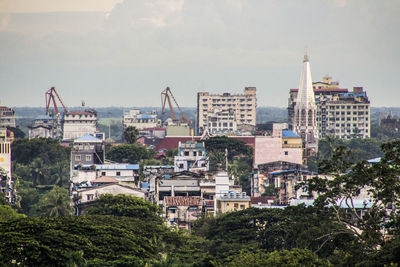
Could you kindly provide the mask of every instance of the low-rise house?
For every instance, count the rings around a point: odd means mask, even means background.
[[[146,195],[145,192],[140,191],[140,190],[119,184],[117,183],[111,182],[109,183],[104,183],[99,186],[92,186],[88,188],[78,190],[73,192],[72,198],[74,202],[75,214],[78,215],[84,214],[93,202],[102,195],[109,194],[116,195],[121,194],[133,196],[145,199]],[[96,180],[92,181],[95,182]]]
[[[138,187],[139,179],[138,181],[139,174],[139,170],[140,166],[137,164],[99,164],[97,165],[96,166],[96,177],[100,177],[104,176],[111,177],[119,181],[119,183],[125,185],[133,187]]]
[[[203,201],[201,197],[197,196],[165,196],[163,204],[163,210],[164,210],[168,225],[186,229],[191,231],[191,226],[192,222],[199,218],[202,213]]]
[[[208,171],[209,167],[209,161],[207,156],[206,158],[206,152],[204,142],[192,141],[188,141],[184,143],[179,142],[178,149],[178,156],[174,157],[175,168],[174,171],[177,172],[185,171],[198,172],[203,172]]]
[[[41,115],[37,117],[36,117],[32,123],[32,124],[28,126],[28,129],[29,139],[42,137],[45,138],[60,138],[62,134],[61,124],[56,121],[58,120],[47,115]]]
[[[216,212],[217,214],[235,211],[238,211],[246,209],[250,207],[250,204],[251,200],[249,196],[247,196],[245,192],[240,193],[234,192],[229,192],[226,194],[216,199]]]

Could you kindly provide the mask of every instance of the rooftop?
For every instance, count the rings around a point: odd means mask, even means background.
[[[139,170],[139,165],[137,164],[103,164],[99,165],[96,165],[96,170]]]
[[[300,136],[293,132],[294,131],[286,130],[282,130],[282,137],[287,138],[300,138]]]
[[[173,197],[171,196],[167,196],[164,198],[164,202],[166,206],[201,206],[202,204],[202,200],[200,196],[177,196]]]
[[[93,183],[116,183],[120,182],[116,179],[112,177],[107,176],[104,176],[100,177],[96,179],[91,181]]]
[[[89,134],[85,135],[81,137],[74,140],[74,142],[102,142],[101,140]]]

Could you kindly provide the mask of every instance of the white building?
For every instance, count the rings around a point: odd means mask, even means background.
[[[136,109],[129,109],[131,110],[124,111],[123,120],[123,127],[124,129],[128,127],[133,126],[140,130],[147,128],[152,128],[161,126],[161,122],[157,117],[156,111],[154,110],[150,113],[142,113],[140,110]]]
[[[206,157],[206,152],[204,142],[190,141],[183,143],[179,142],[178,151],[178,156],[174,156],[174,164],[175,166],[174,171],[177,172],[185,171],[200,172],[204,172],[209,170],[209,164],[208,157]]]
[[[28,126],[29,139],[42,137],[45,138],[57,138],[61,137],[62,133],[61,127],[58,126],[57,120],[47,115],[41,115],[37,117],[36,117],[33,122],[30,126]]]
[[[87,135],[91,135],[95,136],[97,131],[98,131],[97,126],[98,119],[97,118],[97,112],[91,109],[88,109],[84,111],[75,111],[64,113],[63,122],[63,140],[71,140]]]
[[[237,126],[236,115],[235,110],[231,109],[223,110],[218,109],[214,109],[213,111],[209,113],[207,117],[208,119],[207,128],[210,134],[229,133],[233,133],[237,131]]]
[[[4,106],[0,106],[0,126],[7,127],[16,127],[15,117],[15,113],[14,110],[8,107]]]
[[[318,130],[316,120],[317,107],[315,103],[315,99],[312,81],[309,59],[307,54],[305,54],[304,57],[302,70],[300,78],[299,87],[296,104],[294,108],[293,131],[301,137],[303,141],[304,151],[303,156],[306,157],[316,153],[318,149]]]
[[[216,109],[223,111],[232,110],[234,113],[237,126],[242,125],[247,125],[256,126],[256,87],[246,87],[243,94],[232,94],[228,93],[220,94],[211,94],[207,92],[198,92],[197,113],[197,130],[198,134],[201,134],[208,129],[210,120],[209,117],[213,115]],[[227,116],[220,116],[221,119]],[[224,120],[221,121],[223,127]],[[218,127],[220,121],[218,121]]]

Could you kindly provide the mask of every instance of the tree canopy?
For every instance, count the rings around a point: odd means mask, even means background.
[[[138,135],[139,137],[139,132],[137,128],[133,126],[130,126],[126,128],[123,133],[124,139],[128,144],[134,144],[136,142]]]
[[[123,145],[119,145],[111,147],[106,153],[106,158],[113,161],[123,163],[128,163],[135,164],[144,159],[151,159],[154,155],[154,151],[150,150],[139,144],[121,144]]]

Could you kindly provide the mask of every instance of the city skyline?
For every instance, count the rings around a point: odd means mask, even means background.
[[[341,88],[364,87],[371,101],[371,106],[398,106],[396,99],[398,95],[396,76],[400,66],[399,38],[400,20],[396,15],[400,10],[400,1],[392,0],[383,2],[334,0],[328,1],[266,1],[259,3],[245,0],[229,1],[205,1],[199,2],[191,0],[157,1],[122,0],[50,1],[5,0],[0,3],[0,48],[2,52],[0,63],[0,101],[3,106],[44,106],[44,93],[52,86],[56,87],[67,106],[79,106],[83,99],[89,107],[118,106],[129,107],[160,106],[160,92],[170,86],[180,106],[196,107],[196,96],[198,91],[240,93],[244,87],[257,87],[257,106],[287,107],[289,89],[298,87],[304,49],[308,49],[314,82],[320,81],[325,74],[331,75],[334,81],[339,80]]]

